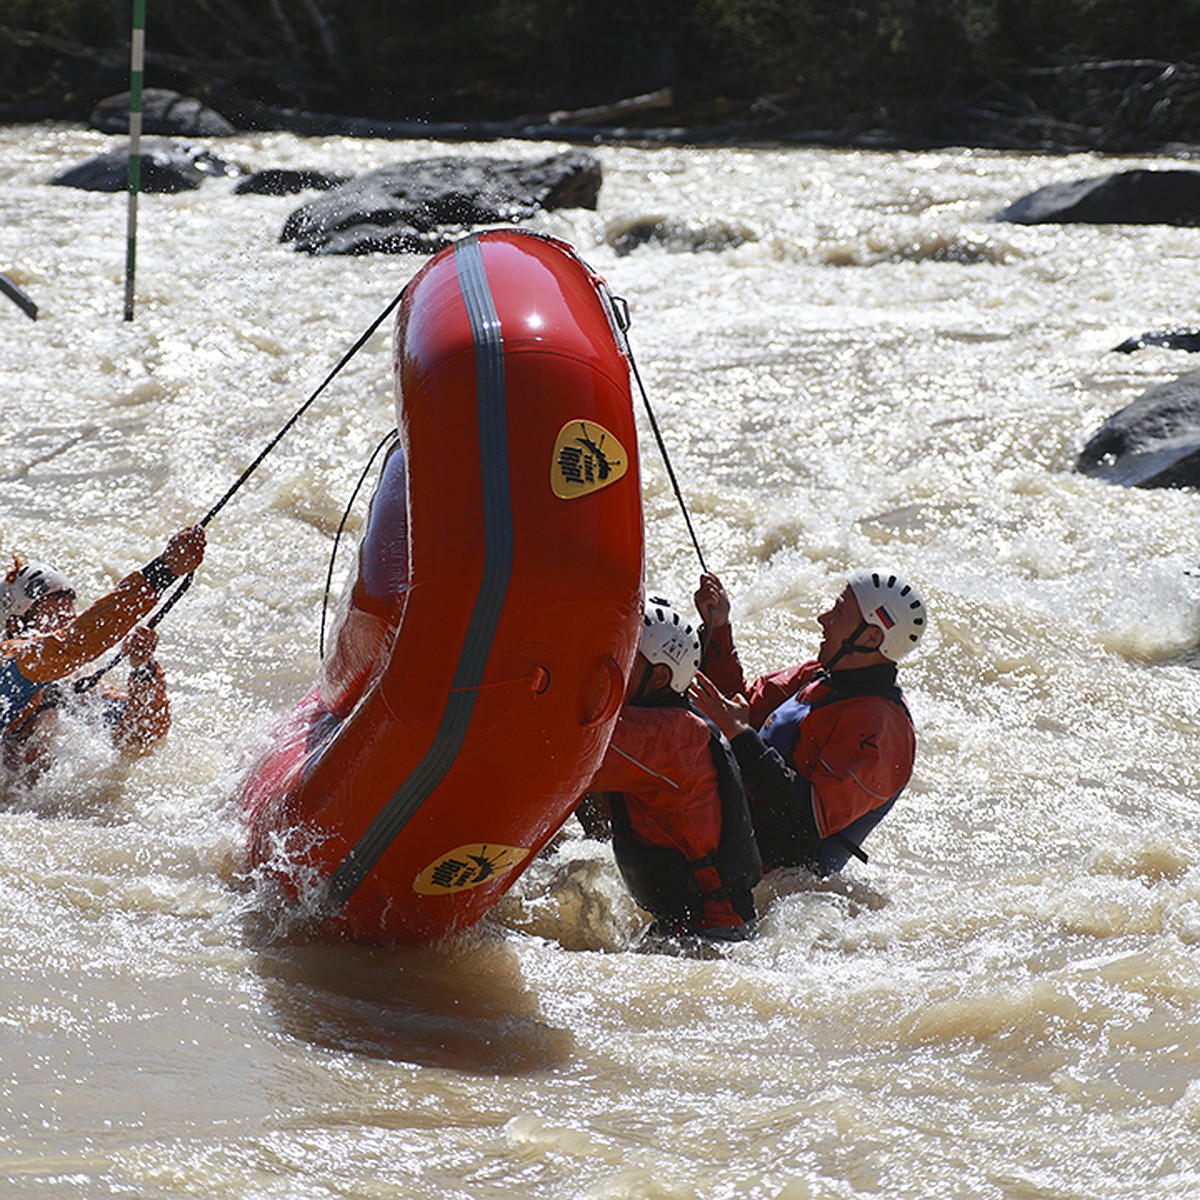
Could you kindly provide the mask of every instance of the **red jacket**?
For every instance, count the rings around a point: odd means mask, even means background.
[[[624,792],[635,828],[651,841],[676,848],[691,861],[713,852],[719,842],[721,822],[717,780],[709,747],[709,729],[701,718],[685,707],[646,707],[626,705],[618,718],[608,750],[592,782],[593,790]]]
[[[799,724],[786,764],[810,785],[812,820],[819,838],[828,838],[895,797],[910,781],[915,755],[915,738],[911,717],[896,688],[890,696],[861,689],[876,684],[885,675],[894,682],[893,666],[826,673],[815,660],[763,676],[748,686],[728,626],[714,632],[703,669],[725,695],[743,694],[750,703],[750,723],[762,732],[780,705],[794,697],[814,706]],[[752,793],[758,797],[754,771],[746,761],[741,737],[733,742]]]
[[[625,706],[619,717],[607,752],[591,784],[591,790],[621,793],[635,841],[649,847],[665,847],[677,852],[689,865],[716,854],[722,838],[723,816],[722,800],[710,742],[710,728],[703,718],[686,706]],[[698,927],[732,927],[746,923],[728,899],[705,899]],[[715,865],[694,871],[695,882],[705,891],[720,890],[723,880]],[[628,882],[632,877],[617,857]],[[746,805],[739,786],[739,804]]]

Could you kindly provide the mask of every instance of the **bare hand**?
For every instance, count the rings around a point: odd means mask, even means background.
[[[180,531],[172,536],[162,556],[162,561],[169,570],[178,577],[190,574],[199,566],[203,559],[206,543],[206,533],[202,526],[197,525]]]
[[[152,628],[145,626],[136,626],[126,637],[123,643],[122,649],[131,667],[138,667],[146,665],[152,660],[159,640],[157,632]]]
[[[698,672],[689,690],[688,697],[695,707],[712,721],[726,738],[731,740],[739,734],[751,728],[749,703],[743,695],[730,698],[723,695],[703,673]]]
[[[703,621],[710,631],[728,625],[730,620],[730,602],[728,594],[718,577],[709,571],[701,575],[699,587],[694,596],[695,606]]]

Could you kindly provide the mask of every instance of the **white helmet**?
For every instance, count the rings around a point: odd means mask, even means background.
[[[701,658],[701,644],[698,632],[666,601],[652,596],[645,602],[644,619],[639,649],[649,663],[666,665],[671,671],[670,689],[680,694],[686,693],[700,666]]]
[[[859,606],[863,620],[882,629],[885,635],[878,649],[888,659],[897,662],[916,646],[926,627],[926,611],[923,601],[912,584],[902,577],[884,568],[856,569],[846,580]]]
[[[32,563],[24,564],[14,558],[13,567],[0,585],[0,620],[13,616],[23,617],[35,603],[49,595],[66,592],[74,596],[73,584],[61,573],[45,564]]]

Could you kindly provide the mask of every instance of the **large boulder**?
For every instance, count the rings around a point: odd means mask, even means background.
[[[244,173],[243,168],[225,161],[202,147],[163,141],[141,143],[140,190],[149,193],[172,193],[196,189],[208,176],[237,176]],[[124,146],[88,160],[52,179],[52,184],[102,192],[117,192],[127,190],[130,149]]]
[[[1028,225],[1046,223],[1164,224],[1184,226],[1200,225],[1200,171],[1181,169],[1157,171],[1134,170],[1046,186],[1021,198],[995,215],[995,220]]]
[[[533,161],[509,161],[480,158],[446,157],[394,164],[370,171],[304,204],[288,217],[280,239],[312,254],[434,253],[474,227],[523,221],[540,211],[569,207],[595,208],[601,181],[600,162],[588,151],[572,151]]]
[[[1128,406],[1108,419],[1084,447],[1079,456],[1079,471],[1122,485],[1145,487],[1200,487],[1200,369],[1150,389]]]
[[[223,116],[196,99],[168,89],[147,88],[142,92],[142,129],[144,133],[178,137],[199,137],[228,136],[236,133],[235,127]],[[104,133],[125,134],[129,129],[130,93],[126,92],[100,100],[89,119],[92,127]]]

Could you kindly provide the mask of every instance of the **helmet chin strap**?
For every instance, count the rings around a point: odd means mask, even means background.
[[[636,705],[641,703],[647,698],[649,685],[652,679],[656,664],[647,662],[643,669],[636,688],[629,698],[628,702]]]
[[[847,637],[825,666],[826,671],[832,671],[835,665],[846,655],[853,652],[870,653],[875,651],[877,647],[857,644],[857,639],[870,627],[868,622],[862,619],[856,629]]]

